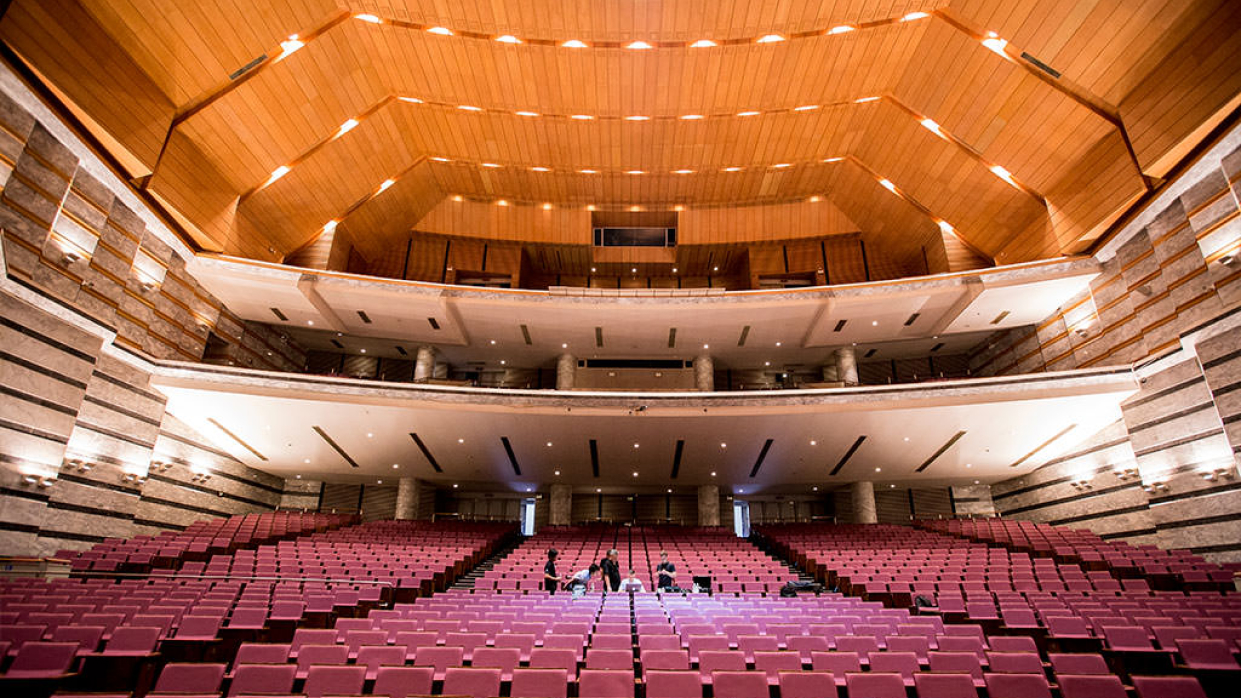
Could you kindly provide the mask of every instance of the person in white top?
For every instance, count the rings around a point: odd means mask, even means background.
[[[622,592],[644,592],[645,590],[643,581],[636,576],[635,570],[630,569],[627,578],[622,582],[619,590]]]
[[[566,584],[566,588],[572,592],[575,597],[579,596],[589,590],[593,590],[593,578],[599,571],[599,566],[595,564],[591,564],[589,568],[581,570],[573,575]]]

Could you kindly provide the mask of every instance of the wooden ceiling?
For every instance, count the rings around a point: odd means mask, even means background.
[[[343,221],[363,255],[381,255],[448,196],[579,209],[588,205],[655,208],[735,207],[828,199],[868,238],[899,255],[915,255],[947,220],[967,244],[1002,263],[1079,252],[1237,102],[1241,86],[1241,4],[1225,0],[730,0],[454,0],[284,0],[267,4],[238,0],[14,0],[0,22],[0,37],[73,111],[151,197],[162,204],[201,248],[273,260],[313,239],[329,220]],[[528,241],[565,242],[564,233],[490,228]],[[651,50],[625,49],[633,41],[648,42]],[[718,46],[691,48],[705,38]]]

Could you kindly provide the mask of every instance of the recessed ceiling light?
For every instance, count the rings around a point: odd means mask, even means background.
[[[552,210],[553,206],[551,203],[543,203],[542,206],[543,210]]]
[[[873,96],[871,97],[867,97],[856,99],[854,103],[867,103],[877,101],[881,98],[877,96]]]
[[[790,163],[778,163],[771,166],[774,169],[781,169],[786,168],[790,166]]]
[[[302,475],[301,474],[297,474],[295,478],[299,480],[302,479]]]
[[[643,115],[631,115],[624,118],[629,121],[647,121],[651,117]]]
[[[456,483],[454,483],[453,486],[454,489],[458,488],[458,484]]]
[[[314,321],[312,320],[307,320],[307,324],[308,326],[312,326],[314,325]]]
[[[703,349],[709,349],[709,344],[704,344],[703,347]]]
[[[640,447],[640,444],[638,443],[634,443],[632,447],[636,449]]]
[[[445,27],[440,26],[436,26],[428,29],[426,31],[433,34],[444,36],[453,36],[454,34],[451,30]]]
[[[378,24],[382,23],[382,19],[375,15],[366,13],[354,15],[354,18],[362,21],[374,24]]]
[[[818,491],[818,487],[817,486],[813,486],[815,487],[812,487],[812,491]]]
[[[955,232],[953,226],[946,221],[941,220],[936,222],[937,223],[942,232],[951,234]]]
[[[310,463],[310,459],[308,458],[303,460],[304,464],[308,464]]]
[[[553,442],[551,441],[546,442],[546,444],[547,447],[551,447],[553,446]]]
[[[568,48],[586,48],[589,46],[580,40],[572,39],[562,43],[561,46]]]
[[[749,110],[751,111],[744,111],[740,112],[735,116],[742,117],[747,117],[757,115],[761,113],[760,111]]]
[[[907,442],[910,440],[909,437],[904,437],[904,441]]]
[[[828,33],[833,35],[846,33],[854,31],[855,27],[848,25],[839,25],[832,28]]]
[[[578,171],[580,172],[578,173],[585,174],[594,174],[598,173],[598,171],[593,169],[583,169]]]
[[[599,493],[601,493],[601,488],[596,488],[596,492]]]
[[[495,163],[485,162],[480,165],[485,168],[499,168],[502,166]]]
[[[516,37],[511,35],[503,35],[496,38],[496,42],[511,44],[520,44],[523,42]]]
[[[654,47],[652,45],[644,41],[636,40],[625,46],[626,49],[635,50],[640,50],[651,49]]]
[[[637,269],[638,268],[635,267],[631,268],[631,273],[637,273]]]
[[[551,171],[550,168],[542,166],[536,166],[529,168],[535,172],[547,172]]]
[[[698,48],[713,47],[717,46],[716,42],[708,39],[700,39],[690,44],[690,48]]]
[[[876,467],[875,470],[876,473],[881,472],[881,468],[880,467]]]
[[[394,468],[392,469],[399,469],[399,464],[394,463],[392,467]]]
[[[766,366],[770,366],[770,361],[765,361],[764,365]]]
[[[459,444],[463,444],[464,443],[464,439],[463,438],[459,438],[458,441]]]
[[[323,229],[322,229],[324,233],[332,233],[336,228],[339,222],[340,221],[335,220],[331,220],[324,224]]]
[[[671,273],[676,273],[678,272],[678,268],[677,267],[673,267],[671,271],[673,272]]]
[[[965,467],[968,468],[972,468],[972,464],[971,463],[967,463]]]
[[[929,118],[924,118],[920,120],[920,124],[925,128],[938,135],[944,136],[938,123]]]
[[[999,165],[994,165],[989,168],[991,172],[1012,186],[1017,187],[1017,185],[1010,172],[1005,168]]]
[[[721,442],[720,447],[723,448],[727,448],[727,443]]]
[[[367,350],[365,348],[361,348],[363,349],[360,349],[360,353],[365,354]]]
[[[691,174],[695,171],[688,169],[680,169],[674,171],[674,174],[678,174],[683,175]]]
[[[714,477],[717,475],[716,471],[711,471],[710,475],[713,477]]]
[[[471,105],[459,105],[458,109],[466,111],[474,112],[478,112],[482,111],[482,108],[477,106]]]
[[[587,211],[592,211],[592,212],[596,210],[596,206],[593,204],[589,204],[585,207]]]
[[[894,184],[889,180],[885,178],[879,180],[879,184],[890,191],[894,193],[896,192],[896,188]]]
[[[633,471],[632,476],[636,478],[637,477],[639,476],[639,472],[637,471]]]
[[[555,470],[554,473],[555,476],[560,476],[561,472],[560,470]]]
[[[780,347],[782,346],[782,342],[781,341],[777,341],[775,344],[776,347]]]
[[[342,135],[346,133],[356,127],[360,123],[355,119],[348,119],[339,127],[338,131],[338,135]]]
[[[982,43],[985,47],[1002,56],[1005,56],[1005,49],[1009,43],[1004,39],[1000,38],[993,32],[988,32],[987,38],[982,39]]]
[[[778,34],[769,34],[761,37],[756,40],[756,43],[762,44],[782,42],[786,39]]]
[[[816,440],[812,440],[809,442],[811,446],[817,446],[817,442]]]
[[[822,200],[821,199],[818,195],[814,195],[810,197],[809,196],[808,202],[812,203],[816,203]]]
[[[591,267],[590,271],[593,273],[596,272],[596,267]]]
[[[912,21],[925,18],[930,16],[927,12],[916,11],[905,15],[901,19],[902,22],[908,21]]]
[[[441,162],[451,162],[450,158],[435,156],[430,158],[432,161]]]
[[[645,172],[641,170],[629,170],[625,173],[631,175],[640,175],[645,174]]]
[[[506,361],[504,360],[500,360],[500,365],[505,365],[506,363]]]
[[[562,348],[567,348],[568,346],[568,344],[566,343],[562,343]]]
[[[517,111],[516,114],[517,115],[525,117],[537,117],[541,115],[536,112],[530,111]]]
[[[975,485],[980,484],[980,480],[974,480],[974,483]]]
[[[686,114],[688,115],[683,115],[679,118],[683,120],[699,120],[705,118],[704,115],[698,114]]]
[[[894,484],[890,484],[890,488],[894,488],[897,486]]]
[[[496,201],[496,206],[507,207],[510,203],[506,201],[508,200],[501,199]]]
[[[737,166],[731,166],[723,168],[723,172],[736,172],[741,170],[744,168]]]
[[[571,115],[571,118],[577,120],[592,120],[595,118],[591,115],[579,114]]]
[[[804,105],[795,107],[793,111],[797,112],[801,112],[815,110],[819,109],[819,105]]]
[[[396,181],[392,179],[387,179],[380,184],[379,188],[379,192],[382,192],[391,187]]]
[[[453,201],[456,202],[462,202],[464,198],[460,195],[454,195],[453,197]]]
[[[489,342],[491,345],[495,345],[496,344],[496,340],[492,339],[493,340],[489,340]]]
[[[845,158],[841,157],[830,157],[821,161],[824,163],[833,163],[842,161]]]
[[[403,96],[398,98],[401,102],[402,101],[409,103],[421,104],[424,103],[421,99],[415,97]]]
[[[714,271],[718,272],[719,271],[719,267],[714,265],[713,270]]]
[[[382,479],[378,479],[377,482],[377,484],[382,485]]]
[[[670,488],[669,488],[665,491],[670,494],[672,493],[672,489]]]
[[[872,326],[876,326],[878,325],[878,321],[877,320],[873,320],[875,321],[872,321]]]
[[[268,180],[266,181],[265,185],[269,185],[287,174],[291,169],[289,166],[283,165],[274,169],[271,173]]]

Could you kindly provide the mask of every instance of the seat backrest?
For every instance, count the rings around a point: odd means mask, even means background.
[[[471,666],[480,667],[497,668],[502,670],[507,675],[520,664],[521,654],[520,649],[513,647],[478,647],[474,652]]]
[[[302,647],[297,658],[297,665],[300,670],[307,671],[313,665],[345,665],[348,660],[348,649],[345,645],[306,645]]]
[[[645,679],[646,698],[702,698],[702,687],[701,676],[698,672],[686,670],[671,670],[654,669],[647,671]]]
[[[265,694],[288,694],[292,692],[297,666],[290,664],[275,665],[267,664],[248,664],[237,667],[230,685],[229,696]]]
[[[577,660],[573,650],[541,647],[532,650],[529,664],[530,668],[553,668],[565,670],[568,677],[572,680],[576,677],[577,669]]]
[[[112,636],[105,645],[104,654],[119,652],[132,653],[148,653],[153,652],[160,638],[161,630],[156,627],[142,627],[120,626],[113,631]]]
[[[1077,654],[1049,653],[1048,658],[1056,675],[1067,674],[1085,675],[1108,674],[1110,671],[1103,657],[1098,654],[1089,654],[1085,653]]]
[[[154,687],[154,692],[204,693],[215,693],[219,692],[226,666],[222,664],[171,663],[164,666]]]
[[[633,663],[632,650],[606,649],[596,649],[592,648],[586,655],[586,668],[593,669],[632,669]]]
[[[667,671],[688,671],[690,667],[688,651],[679,649],[653,649],[641,651],[640,658],[644,673],[654,670]]]
[[[638,641],[640,651],[655,650],[675,650],[681,647],[679,638],[673,634],[659,634],[653,635],[639,634]]]
[[[800,654],[796,652],[780,651],[756,651],[753,656],[756,671],[764,672],[769,680],[777,680],[780,671],[800,671],[802,667],[802,660]]]
[[[630,635],[612,634],[601,634],[597,633],[591,637],[590,645],[592,649],[629,649],[632,645],[632,639]]]
[[[938,673],[967,673],[976,679],[983,679],[983,674],[979,658],[974,652],[947,652],[931,651],[929,655],[930,671]]]
[[[1192,668],[1196,667],[1217,668],[1235,668],[1237,664],[1228,645],[1224,640],[1214,639],[1182,639],[1177,641],[1178,650],[1187,665]]]
[[[420,647],[415,651],[414,666],[431,666],[435,668],[437,673],[445,671],[447,667],[462,665],[464,650],[460,647],[443,647]]]
[[[898,673],[905,679],[912,680],[914,674],[920,669],[917,654],[906,652],[895,652],[889,651],[870,654],[870,671],[885,673]]]
[[[268,663],[273,664],[284,663],[288,661],[291,646],[287,644],[244,643],[239,646],[233,664],[234,668],[242,664]]]
[[[583,669],[579,677],[579,685],[578,698],[633,698],[635,689],[634,679],[632,671],[616,670],[599,670]]]
[[[914,674],[913,678],[917,692],[919,698],[976,698],[978,691],[971,676],[964,674],[938,674],[925,672]]]
[[[397,667],[383,666],[379,668],[372,692],[373,696],[386,696],[390,698],[405,698],[411,695],[429,695],[433,689],[434,669],[429,667]]]
[[[812,662],[813,670],[817,672],[827,672],[833,674],[838,682],[844,679],[845,675],[850,672],[862,672],[860,658],[856,652],[812,652]]]
[[[904,681],[899,674],[891,673],[869,673],[850,673],[846,675],[846,683],[849,698],[905,698],[906,694]]]
[[[501,670],[497,668],[465,667],[451,667],[446,670],[442,693],[446,695],[461,696],[468,696],[472,698],[491,698],[499,695],[501,682]]]
[[[304,645],[327,645],[336,644],[337,638],[337,631],[333,629],[312,629],[298,628],[294,633],[291,644],[291,655],[295,656],[300,653],[300,648]]]
[[[1114,674],[1094,675],[1083,675],[1061,674],[1057,673],[1057,680],[1060,686],[1062,698],[1126,698],[1126,692],[1120,678]]]
[[[993,636],[988,638],[988,643],[992,651],[997,652],[1020,652],[1037,653],[1038,649],[1037,645],[1032,637],[1028,636]]]
[[[879,651],[878,641],[874,636],[856,635],[844,635],[835,638],[836,648],[839,651],[855,652],[864,657],[868,657],[872,653]]]
[[[989,698],[1050,698],[1051,694],[1049,685],[1045,675],[1041,673],[1032,673],[986,674],[986,683]],[[920,698],[931,698],[920,695]]]
[[[360,666],[318,665],[310,667],[302,692],[309,698],[319,698],[323,696],[337,696],[361,694],[365,680],[366,667]]]
[[[1197,679],[1191,676],[1133,676],[1132,681],[1137,692],[1139,698],[1206,698],[1205,692]]]
[[[740,670],[713,671],[712,682],[715,698],[765,698],[769,693],[767,677],[763,673]]]
[[[17,675],[21,672],[36,672],[42,675],[52,676],[66,673],[72,664],[78,650],[78,644],[71,642],[26,642],[19,649],[9,668],[7,675]]]
[[[358,665],[366,666],[370,669],[376,669],[380,666],[397,666],[404,665],[406,653],[405,648],[397,646],[364,646],[359,649],[356,661]]]
[[[837,698],[838,694],[836,685],[831,674],[824,672],[811,671],[803,672],[780,672],[779,677],[780,694],[781,698]]]
[[[544,668],[519,668],[513,671],[510,694],[511,698],[566,698],[568,683],[564,669],[556,668],[552,669]]]
[[[1152,649],[1153,647],[1145,629],[1139,626],[1125,625],[1109,625],[1103,627],[1103,634],[1110,648],[1120,650],[1139,650]]]
[[[987,653],[989,671],[995,673],[1039,673],[1043,671],[1041,660],[1038,654],[1026,652],[992,652]]]
[[[715,671],[744,671],[746,667],[746,659],[743,653],[739,651],[723,650],[706,650],[699,653],[698,666],[704,679],[708,679]]]
[[[56,642],[77,642],[81,651],[92,652],[98,648],[105,629],[101,626],[92,626],[68,624],[59,626],[52,632],[51,641]]]

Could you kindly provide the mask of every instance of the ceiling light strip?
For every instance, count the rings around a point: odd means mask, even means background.
[[[685,442],[683,439],[678,439],[676,444],[670,478],[674,480],[678,477],[682,459]]]
[[[836,476],[844,466],[855,454],[867,438],[867,435],[860,435],[854,442],[829,473],[829,476]]]
[[[941,14],[937,11],[927,12],[913,12],[901,15],[862,22],[837,23],[830,26],[785,34],[773,32],[765,32],[751,36],[726,38],[668,41],[633,39],[621,41],[586,41],[576,38],[543,38],[521,37],[509,33],[499,34],[455,29],[451,27],[393,19],[368,13],[353,15],[353,18],[370,25],[387,26],[431,34],[438,38],[459,38],[495,42],[511,46],[524,45],[575,49],[618,49],[644,51],[692,48],[696,49],[733,46],[781,44],[791,40],[801,40],[852,33],[859,31],[911,22]]]
[[[749,478],[754,478],[759,471],[775,439],[768,438],[765,442],[749,474]]]
[[[929,466],[946,452],[962,438],[967,434],[967,430],[961,430],[954,435],[915,470],[915,473],[920,473],[926,470]]]
[[[954,145],[968,156],[981,164],[1006,183],[1032,197],[1042,205],[1047,206],[1046,198],[1031,187],[1019,181],[1008,170],[984,157],[979,151],[930,118],[918,112],[894,96],[885,94],[883,98],[916,120],[925,128],[946,141]]]
[[[1017,468],[1031,458],[1054,442],[1067,434],[1079,425],[1073,423],[1037,446],[1032,450],[1010,465],[1010,468]]]
[[[482,114],[511,115],[526,118],[543,118],[583,122],[624,122],[636,124],[640,127],[647,122],[660,121],[694,121],[729,118],[750,118],[761,115],[792,114],[810,113],[826,108],[841,107],[878,101],[879,97],[869,96],[832,102],[809,104],[800,103],[791,107],[781,107],[759,110],[755,109],[704,114],[697,113],[673,115],[645,115],[623,114],[601,115],[578,112],[560,114],[539,112],[524,109],[516,110],[426,99],[410,96],[399,96],[400,101],[412,104],[430,106],[477,115]]]
[[[423,441],[417,433],[410,432],[409,435],[436,473],[443,473],[442,468]]]
[[[600,464],[599,460],[597,440],[593,439],[589,439],[589,448],[593,477],[597,479],[600,475]]]
[[[225,427],[218,421],[214,418],[208,418],[208,422],[262,461],[267,462],[269,459],[231,431]]]
[[[521,477],[522,474],[521,469],[510,442],[507,436],[502,436],[501,440],[512,468],[516,476]]]
[[[335,441],[318,425],[315,425],[311,428],[354,469],[360,468],[359,464]]]
[[[438,165],[522,172],[533,172],[537,174],[573,175],[593,177],[604,176],[674,176],[681,178],[691,174],[711,174],[744,172],[765,173],[770,170],[784,170],[796,167],[804,167],[838,163],[844,161],[848,156],[837,156],[800,161],[779,162],[772,164],[764,164],[760,163],[747,166],[734,165],[716,169],[706,168],[669,170],[669,171],[632,168],[601,169],[594,167],[580,167],[572,166],[559,169],[554,169],[543,166],[532,166],[521,163],[502,163],[454,158],[438,155],[429,155],[426,159]]]

